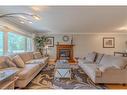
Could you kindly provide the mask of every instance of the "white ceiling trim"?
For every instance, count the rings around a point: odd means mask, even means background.
[[[125,33],[126,32],[122,33],[53,33],[49,32],[51,33],[47,32],[49,33],[35,33],[39,35],[40,34],[57,34],[66,35],[64,34],[73,35],[81,34],[90,35],[104,35],[107,34],[105,35],[110,34],[116,34],[114,35],[126,34],[127,36],[127,32]]]

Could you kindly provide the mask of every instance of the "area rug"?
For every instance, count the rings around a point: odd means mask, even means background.
[[[72,73],[72,77],[71,81],[70,79],[62,79],[54,80],[54,71],[55,65],[49,65],[47,66],[32,80],[25,89],[104,89],[108,88],[104,85],[95,85],[92,81],[82,70],[78,65],[71,65],[71,68],[73,68]]]

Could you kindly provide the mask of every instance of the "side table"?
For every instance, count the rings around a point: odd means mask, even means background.
[[[1,71],[0,72],[0,89],[14,89],[15,85],[15,83],[18,78],[16,75],[16,72],[18,71],[14,70],[3,70]]]
[[[116,54],[120,54],[124,57],[127,57],[127,52],[114,52],[114,57]]]

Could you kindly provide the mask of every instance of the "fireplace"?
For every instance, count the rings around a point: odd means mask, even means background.
[[[60,60],[61,59],[69,60],[70,58],[70,51],[71,53],[70,49],[61,49],[59,53]]]
[[[67,60],[72,63],[75,62],[73,58],[73,46],[75,45],[64,45],[60,44],[56,46],[57,51],[56,49],[57,53],[56,58],[57,56],[56,61],[59,60]]]

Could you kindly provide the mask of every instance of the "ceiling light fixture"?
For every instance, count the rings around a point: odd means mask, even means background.
[[[32,23],[32,21],[28,19],[28,17],[32,17],[31,18],[36,20],[40,20],[40,17],[34,14],[22,13],[10,13],[6,14],[0,15],[0,18],[13,17],[13,18],[17,17],[20,18],[21,22],[20,20],[20,23],[26,23],[24,22]]]
[[[31,24],[34,22],[30,21],[28,22]]]
[[[127,31],[127,25],[125,26],[123,26],[116,29],[116,30],[123,31]]]
[[[34,19],[39,20],[40,20],[40,17],[36,15],[32,15]]]
[[[24,24],[25,22],[24,21],[20,21],[20,23]]]
[[[31,7],[34,11],[40,11],[41,10],[38,6],[35,6]]]
[[[13,30],[9,27],[4,25],[0,25],[0,30],[8,31],[9,32],[11,30]]]

